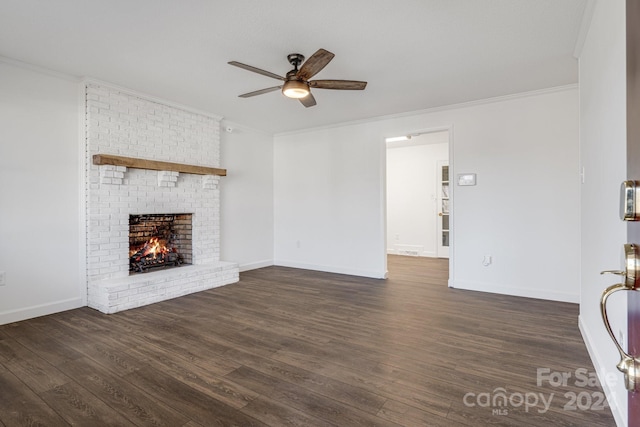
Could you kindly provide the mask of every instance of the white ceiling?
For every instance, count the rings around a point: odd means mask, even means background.
[[[76,76],[87,76],[219,115],[233,122],[272,133],[279,133],[419,110],[492,97],[577,83],[577,60],[573,57],[587,0],[324,0],[320,2],[297,0],[0,0],[0,55]],[[291,69],[285,57],[294,51],[308,57],[320,47],[335,53],[335,59],[315,78],[363,80],[369,82],[365,91],[312,90],[319,105],[307,108],[276,91],[248,99],[237,98],[239,94],[280,84],[276,80],[226,64],[232,59],[282,75]]]

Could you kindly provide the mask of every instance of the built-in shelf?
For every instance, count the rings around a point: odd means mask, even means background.
[[[176,163],[128,157],[105,154],[97,154],[93,156],[93,165],[107,165],[122,166],[130,168],[164,171],[170,171],[201,175],[210,175],[227,176],[226,169]]]

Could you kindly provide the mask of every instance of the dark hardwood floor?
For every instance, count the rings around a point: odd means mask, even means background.
[[[386,281],[277,267],[244,272],[239,283],[112,315],[83,308],[0,327],[0,426],[28,425],[75,426],[127,425],[182,426],[487,426],[615,426],[609,407],[600,407],[601,388],[582,380],[594,371],[577,328],[577,305],[449,289],[446,285],[447,264],[445,260],[389,256],[390,278]],[[571,375],[564,384],[557,380],[565,373]]]

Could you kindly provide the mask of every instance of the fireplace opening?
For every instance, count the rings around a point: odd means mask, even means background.
[[[129,215],[129,274],[143,273],[160,268],[169,268],[192,263],[192,214],[142,214],[142,215]]]

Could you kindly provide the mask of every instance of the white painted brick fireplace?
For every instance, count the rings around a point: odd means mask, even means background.
[[[88,305],[105,313],[112,313],[227,284],[238,282],[238,264],[220,261],[220,207],[219,176],[149,170],[108,165],[94,166],[92,159],[94,154],[108,154],[200,166],[220,167],[220,117],[194,112],[99,83],[87,82],[85,86],[86,190],[86,233]],[[158,214],[179,214],[192,213],[192,265],[129,275],[129,215]]]

